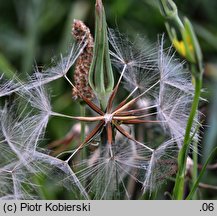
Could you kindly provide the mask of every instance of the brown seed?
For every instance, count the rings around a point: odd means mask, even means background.
[[[78,20],[74,20],[72,28],[72,34],[75,39],[79,42],[85,41],[87,44],[80,56],[78,58],[76,62],[74,74],[74,84],[76,88],[72,89],[72,94],[75,99],[79,98],[78,90],[83,96],[84,96],[90,100],[94,99],[94,95],[93,91],[90,86],[88,81],[89,71],[91,65],[93,54],[94,41],[89,29],[82,21]]]

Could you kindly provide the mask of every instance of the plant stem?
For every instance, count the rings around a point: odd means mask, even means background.
[[[194,140],[193,143],[193,165],[192,178],[192,182],[193,184],[191,185],[194,185],[197,180],[198,176],[198,140]],[[197,193],[195,193],[193,197],[194,200],[197,200]]]
[[[85,138],[85,122],[83,121],[80,122],[81,126],[81,134],[80,138],[81,142],[83,142]],[[85,105],[81,104],[80,105],[80,116],[86,117],[85,116],[86,112]]]
[[[189,194],[186,199],[186,200],[190,200],[193,196],[196,190],[199,185],[200,181],[204,174],[206,170],[207,166],[211,161],[213,159],[217,152],[217,146],[211,153],[205,163],[198,177],[191,190]]]
[[[194,97],[189,117],[186,128],[184,140],[182,149],[180,150],[178,158],[178,172],[176,178],[175,187],[174,185],[173,195],[175,199],[179,200],[183,199],[184,189],[184,185],[186,166],[186,162],[189,148],[190,144],[191,135],[191,131],[195,116],[196,115],[199,101],[202,84],[202,67],[200,67],[200,71],[199,74],[194,73],[192,74],[196,74],[195,79],[195,88]],[[197,159],[195,156],[194,160],[195,159],[197,165]],[[195,70],[195,67],[192,67],[192,70]]]
[[[83,121],[80,121],[81,130],[80,137],[80,142],[83,143],[85,139],[85,124],[87,124]],[[84,104],[80,103],[80,115],[84,117],[85,117],[86,112],[86,108]],[[88,155],[88,149],[85,148],[82,152],[81,157],[84,158]]]

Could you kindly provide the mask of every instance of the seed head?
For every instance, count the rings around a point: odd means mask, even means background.
[[[72,94],[75,98],[75,99],[79,97],[79,95],[77,91],[80,91],[81,94],[87,98],[91,100],[95,97],[92,90],[88,82],[89,71],[93,56],[93,49],[94,43],[93,38],[88,27],[81,21],[79,20],[74,20],[73,26],[72,29],[72,34],[73,36],[78,42],[85,41],[87,45],[85,47],[83,51],[79,57],[78,58],[76,62],[74,74],[74,84],[76,88],[73,88]]]

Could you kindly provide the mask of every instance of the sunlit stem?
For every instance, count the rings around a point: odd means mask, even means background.
[[[151,106],[138,109],[126,111],[124,112],[119,113],[117,114],[122,116],[123,115],[127,115],[134,114],[144,111],[154,108],[158,107],[160,105],[155,105]]]
[[[53,116],[67,118],[76,120],[89,122],[93,122],[101,120],[105,119],[104,118],[103,116],[90,117],[86,117],[80,116],[81,117],[77,116],[72,116],[58,113],[54,112],[51,112],[52,117]]]
[[[127,101],[138,89],[138,87],[135,87],[131,93],[126,97],[124,101]]]
[[[150,87],[145,91],[139,95],[135,98],[130,101],[120,108],[112,113],[113,115],[119,112],[123,111],[128,108],[128,107],[132,105],[136,102],[149,91],[153,88],[158,84],[159,84],[160,80],[157,81],[157,82]]]
[[[112,156],[113,158],[113,155],[112,146],[110,144],[109,149],[111,158]]]
[[[83,143],[81,143],[78,147],[66,161],[67,162],[81,149],[85,146],[85,144],[89,143],[90,141],[94,139],[95,136],[100,130],[104,124],[106,122],[102,121],[96,126],[95,127],[90,133],[89,133]]]
[[[80,139],[81,143],[84,142],[85,138],[85,131],[86,125],[84,121],[80,121],[80,129],[81,127]],[[80,115],[84,117],[85,117],[86,113],[86,108],[85,104],[81,104],[80,102]],[[81,157],[83,158],[87,158],[89,154],[88,148],[86,149],[85,150],[80,153],[82,153]]]
[[[167,121],[152,120],[144,120],[137,119],[133,120],[124,120],[123,119],[122,124],[134,124],[149,123],[166,123]]]
[[[131,96],[135,93],[138,88],[139,87],[135,87],[133,91],[119,104],[115,109],[114,112],[123,106]]]
[[[118,87],[120,83],[125,72],[127,67],[127,64],[125,64],[122,71],[118,81],[117,85]]]
[[[138,119],[146,117],[155,115],[156,114],[158,113],[156,112],[152,113],[151,113],[138,116],[114,116],[113,119],[116,120],[121,120],[119,121],[124,120],[122,121],[126,120],[129,120]]]
[[[155,150],[151,148],[140,142],[135,139],[125,130],[119,125],[117,124],[115,124],[115,126],[118,131],[129,139],[133,141],[147,149],[151,151],[152,152]]]
[[[127,96],[125,100],[128,100],[138,89],[138,87],[135,87],[131,93]]]
[[[155,152],[153,151],[155,150],[142,143],[136,140],[134,140],[136,143],[151,151],[151,152]]]
[[[67,164],[71,159],[81,148],[77,148],[69,157],[66,161],[65,159],[65,161]]]
[[[118,81],[109,98],[107,108],[107,112],[110,113],[112,109],[112,104],[115,97],[117,93],[120,83],[125,71],[126,71],[127,65],[124,65],[124,66]]]
[[[73,88],[76,88],[76,91],[77,89],[67,76],[68,75],[64,75],[64,77]]]
[[[83,121],[82,120],[80,124],[81,126],[81,137],[80,138],[82,143],[84,141],[85,137],[85,122]],[[85,117],[85,105],[80,104],[80,115],[84,117]]]

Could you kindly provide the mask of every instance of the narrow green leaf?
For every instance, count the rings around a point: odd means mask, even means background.
[[[204,174],[206,170],[207,165],[210,163],[213,158],[217,153],[217,146],[211,153],[203,167],[199,175],[197,180],[193,186],[189,194],[186,199],[187,200],[193,199],[192,198],[193,196],[200,182],[200,181]]]

